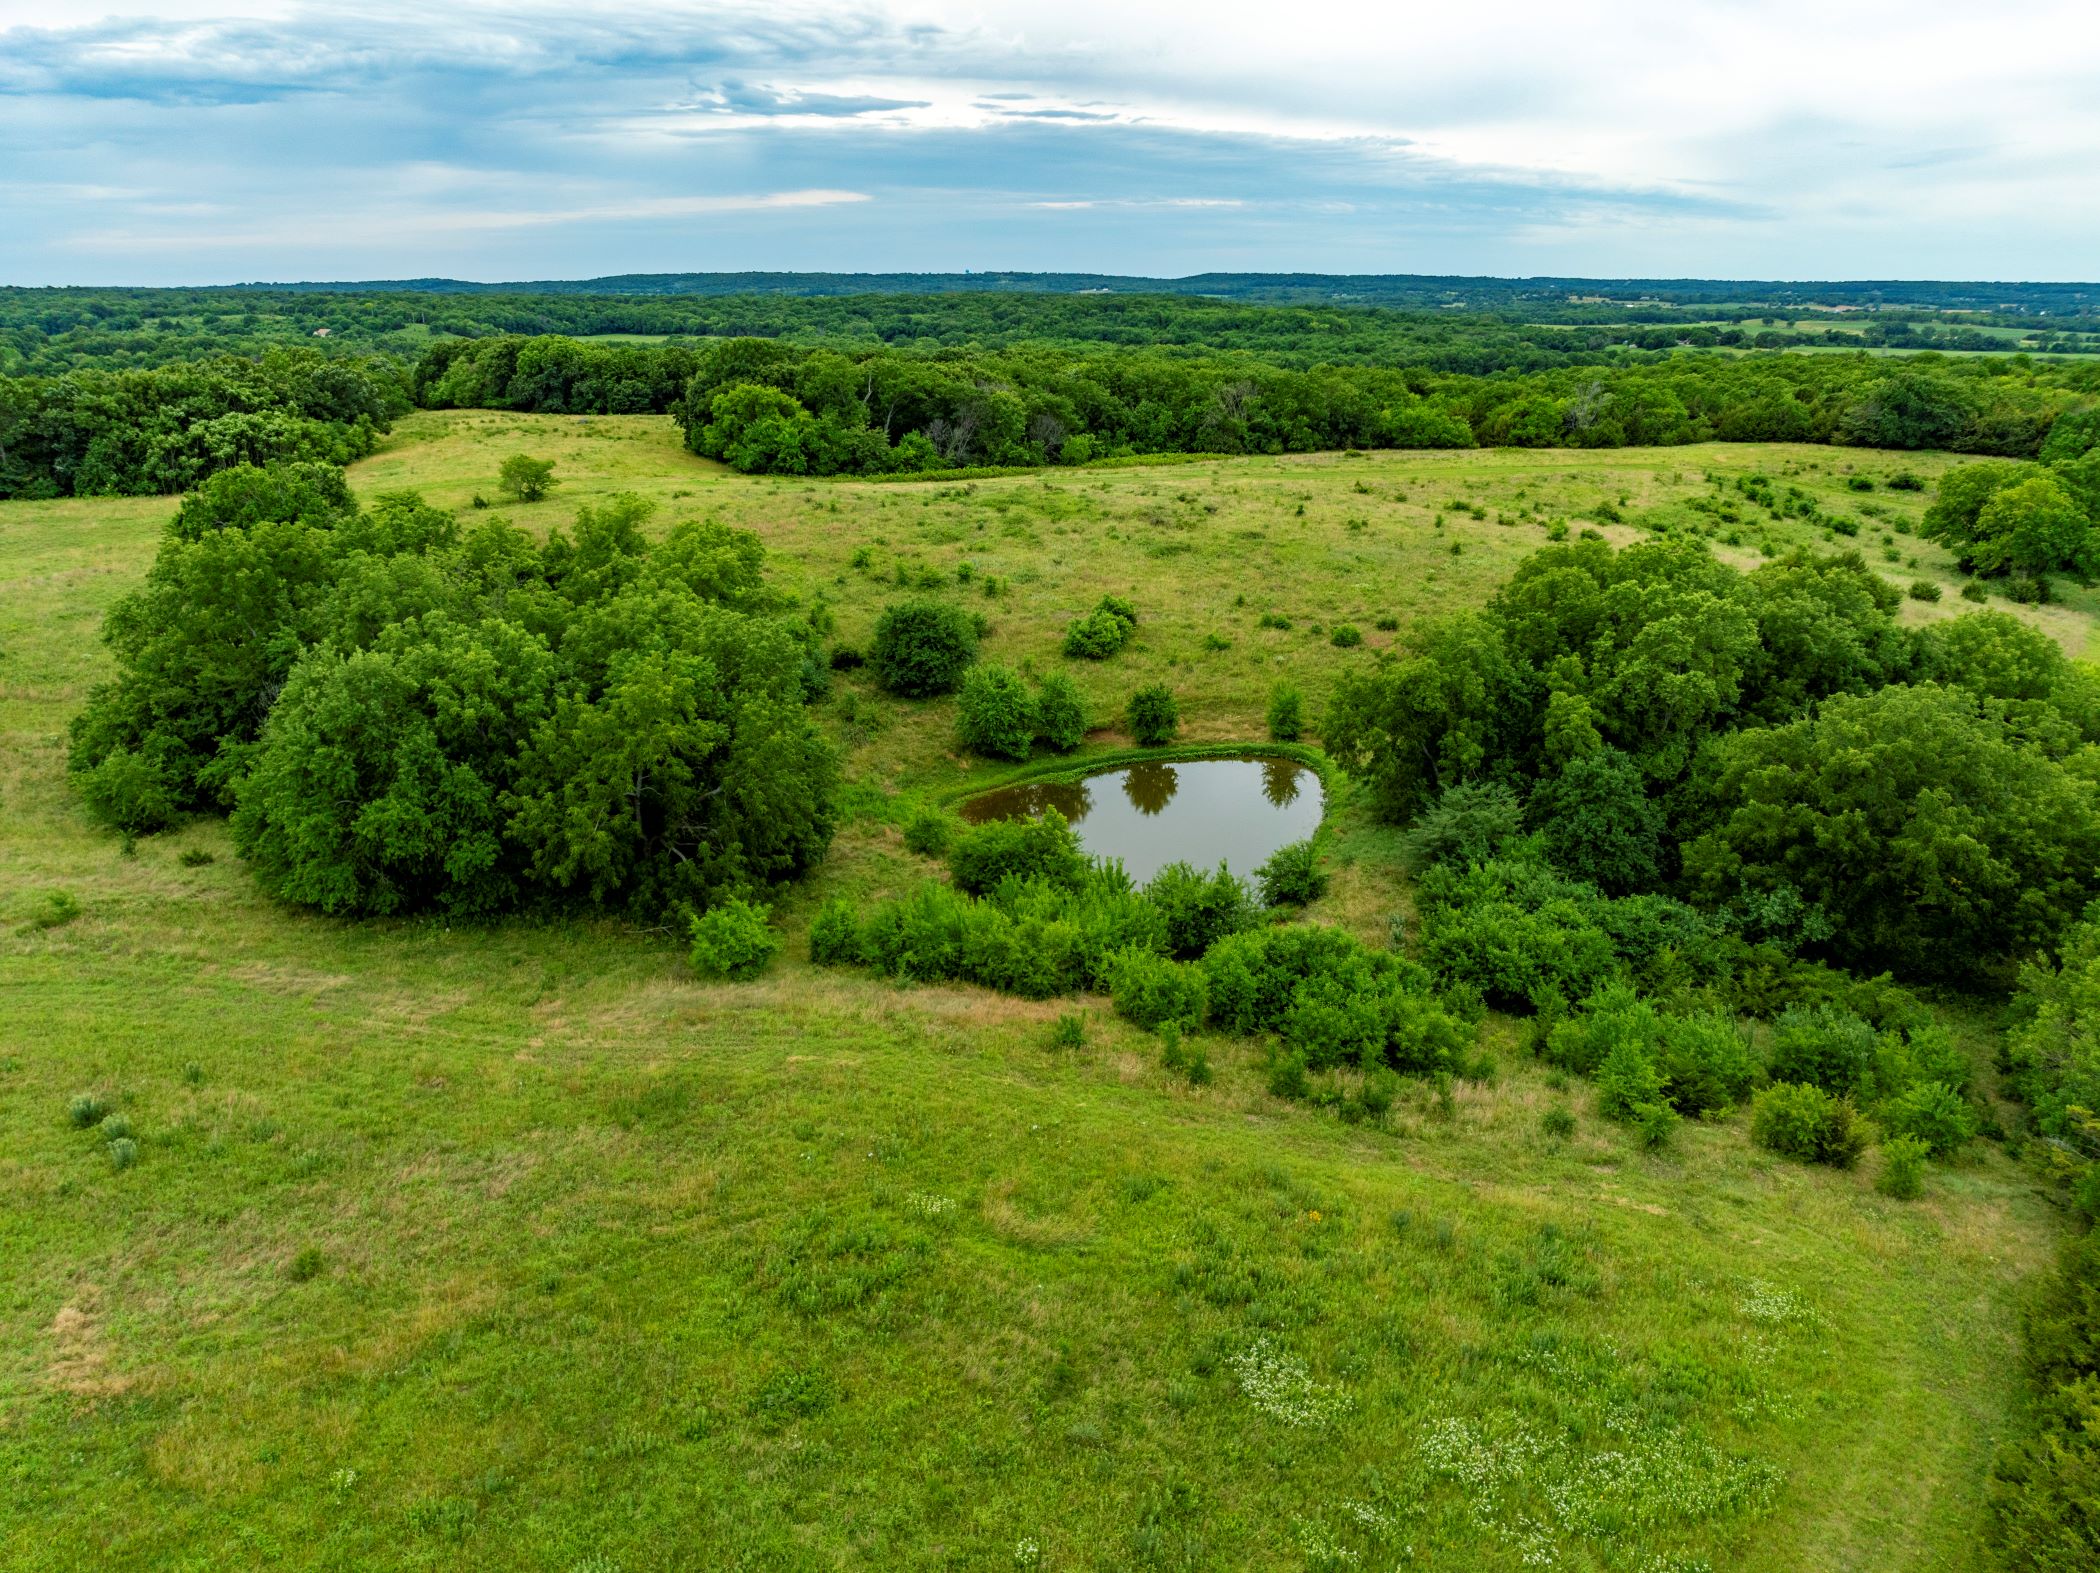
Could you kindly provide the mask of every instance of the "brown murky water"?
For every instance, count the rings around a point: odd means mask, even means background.
[[[1053,806],[1071,822],[1088,854],[1121,860],[1133,880],[1142,883],[1167,864],[1179,861],[1209,870],[1222,861],[1244,879],[1280,847],[1312,836],[1323,814],[1323,792],[1317,772],[1292,760],[1254,756],[1141,764],[1106,771],[1077,782],[1022,784],[967,799],[960,811],[969,822],[1029,816]]]

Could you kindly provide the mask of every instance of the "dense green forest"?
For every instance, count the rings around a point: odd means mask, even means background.
[[[141,366],[297,342],[414,356],[434,338],[551,334],[709,338],[757,336],[862,349],[879,346],[995,348],[1023,343],[1179,347],[1186,351],[1246,350],[1294,367],[1326,362],[1418,365],[1448,371],[1532,370],[1646,352],[1773,349],[2081,353],[2100,349],[2100,309],[2080,291],[2007,290],[2005,300],[1963,291],[1837,289],[1832,295],[1754,285],[1726,300],[1613,280],[1582,289],[1513,288],[1510,281],[1467,281],[1484,287],[1356,296],[1338,289],[1195,291],[1139,279],[1129,289],[1082,285],[991,288],[977,276],[849,277],[714,275],[656,281],[620,278],[571,287],[272,286],[241,289],[0,289],[0,370],[24,373]]]
[[[309,347],[119,371],[92,369],[0,380],[0,496],[118,494],[181,490],[217,468],[278,458],[349,459],[405,407],[476,407],[546,413],[672,413],[695,450],[751,473],[839,474],[1055,464],[1164,452],[1272,453],[1344,448],[1607,447],[1722,441],[1785,441],[1961,451],[2017,459],[2040,455],[2060,417],[2089,409],[2100,390],[2100,366],[1998,358],[1623,353],[1531,371],[1457,372],[1363,357],[1340,363],[1176,346],[1030,343],[1004,349],[878,348],[843,350],[750,336],[695,346],[504,335],[436,340],[412,364]]]

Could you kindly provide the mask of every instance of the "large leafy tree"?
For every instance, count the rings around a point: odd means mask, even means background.
[[[1714,901],[1791,892],[1822,908],[1834,923],[1828,949],[1842,961],[1923,971],[1977,966],[2050,942],[2100,888],[2100,810],[2094,785],[2020,742],[1985,702],[1962,690],[1926,683],[1830,699],[1816,715],[1785,726],[1741,732],[1721,742],[1715,796],[1725,807],[1717,826],[1684,849],[1685,873],[1693,887]]]

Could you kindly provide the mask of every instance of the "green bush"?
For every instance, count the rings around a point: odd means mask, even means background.
[[[1663,1017],[1658,1060],[1666,1079],[1669,1102],[1681,1113],[1701,1116],[1743,1103],[1758,1079],[1760,1069],[1746,1032],[1734,1021],[1718,1014]]]
[[[935,806],[921,806],[904,825],[903,840],[907,850],[922,856],[941,857],[947,853],[958,831],[957,823],[953,816]]]
[[[810,959],[814,965],[839,966],[858,964],[862,960],[855,904],[846,898],[834,896],[826,901],[813,921],[809,937]]]
[[[1527,813],[1538,829],[1547,858],[1555,865],[1615,896],[1653,886],[1660,871],[1664,818],[1661,808],[1649,799],[1644,773],[1630,756],[1612,747],[1592,749],[1569,761],[1557,774],[1541,781],[1531,796]]]
[[[106,1151],[113,1168],[119,1171],[125,1170],[134,1165],[138,1159],[139,1148],[133,1139],[126,1137],[111,1139],[106,1145]]]
[[[1162,745],[1172,740],[1179,728],[1179,711],[1174,695],[1165,685],[1153,684],[1138,689],[1131,697],[1126,710],[1126,726],[1133,739],[1142,746]]]
[[[1154,1031],[1167,1022],[1193,1027],[1201,1024],[1207,1011],[1207,991],[1204,970],[1193,964],[1175,961],[1132,946],[1110,959],[1108,981],[1116,1012],[1141,1027]]]
[[[1267,1089],[1272,1096],[1291,1101],[1305,1101],[1310,1095],[1307,1061],[1303,1053],[1298,1051],[1280,1052],[1273,1060],[1267,1076]]]
[[[1220,939],[1254,926],[1259,916],[1246,886],[1221,863],[1213,873],[1203,874],[1185,862],[1166,864],[1144,887],[1143,896],[1165,919],[1168,953],[1180,961],[1200,958]]]
[[[1975,1136],[1979,1123],[1975,1110],[1957,1091],[1941,1082],[1919,1082],[1876,1108],[1876,1120],[1890,1138],[1909,1138],[1922,1142],[1931,1157],[1944,1158],[1962,1147]]]
[[[1307,839],[1281,847],[1255,871],[1262,904],[1269,907],[1288,905],[1304,906],[1318,900],[1326,893],[1329,878],[1320,867],[1314,841]]]
[[[1910,599],[1928,603],[1941,601],[1943,592],[1942,588],[1936,581],[1920,578],[1912,581],[1908,588],[1907,593]]]
[[[1338,929],[1316,925],[1290,925],[1250,930],[1218,941],[1201,962],[1209,982],[1211,1023],[1219,1029],[1240,1034],[1274,1033],[1318,1070],[1349,1063],[1368,1069],[1382,1063],[1404,1072],[1425,1073],[1459,1066],[1473,1037],[1472,1029],[1433,995],[1427,971],[1402,956],[1372,949]]]
[[[2043,1573],[2080,1573],[2100,1565],[2100,1230],[2090,1230],[2067,1241],[2058,1267],[2047,1275],[2025,1314],[2023,1373],[2030,1397],[2021,1431],[2003,1445],[1990,1482],[1992,1537],[2001,1566]]]
[[[965,829],[954,840],[949,853],[950,873],[958,890],[981,896],[1006,878],[1039,879],[1075,889],[1085,877],[1088,864],[1067,821],[1054,809],[1046,809],[1038,818],[993,820]]]
[[[1922,1194],[1923,1171],[1931,1150],[1926,1142],[1915,1137],[1898,1135],[1886,1138],[1880,1145],[1883,1166],[1875,1184],[1884,1193],[1901,1200],[1912,1200]]]
[[[1272,688],[1267,705],[1266,721],[1269,736],[1276,741],[1293,742],[1300,740],[1303,729],[1303,701],[1301,693],[1295,685],[1280,681]]]
[[[779,935],[771,928],[769,907],[733,897],[720,902],[691,918],[691,962],[702,975],[742,980],[756,976],[770,962],[780,945]]]
[[[1356,625],[1349,623],[1337,623],[1330,632],[1330,643],[1337,648],[1353,648],[1361,646],[1363,642],[1362,632]]]
[[[1624,1120],[1633,1118],[1638,1107],[1657,1104],[1663,1100],[1664,1078],[1644,1046],[1633,1038],[1623,1038],[1613,1046],[1597,1069],[1598,1112],[1608,1118]]]
[[[1496,856],[1523,832],[1524,807],[1513,788],[1501,783],[1460,783],[1445,789],[1417,819],[1407,838],[1408,851],[1419,866],[1429,867],[1448,862],[1469,863],[1485,861]]]
[[[1634,1104],[1628,1115],[1638,1141],[1645,1150],[1657,1151],[1668,1147],[1674,1137],[1680,1116],[1668,1102],[1656,1101]]]
[[[971,617],[954,604],[929,598],[892,604],[881,614],[868,650],[868,660],[882,686],[891,693],[908,698],[927,698],[955,691],[976,655],[978,635]]]
[[[1575,1116],[1565,1105],[1554,1104],[1547,1109],[1541,1117],[1541,1131],[1550,1140],[1561,1141],[1572,1136],[1576,1128]]]
[[[1758,1093],[1751,1104],[1751,1139],[1771,1151],[1804,1161],[1850,1168],[1866,1145],[1866,1135],[1849,1103],[1812,1084],[1777,1082]]]
[[[1135,610],[1128,601],[1112,596],[1104,596],[1093,611],[1068,626],[1062,645],[1066,657],[1105,660],[1119,653],[1133,635],[1138,619]]]
[[[1877,1047],[1876,1033],[1868,1023],[1846,1011],[1828,1006],[1787,1009],[1776,1021],[1767,1069],[1774,1081],[1813,1084],[1836,1096],[1857,1094],[1869,1082]]]
[[[1058,753],[1070,752],[1083,742],[1090,723],[1087,708],[1075,684],[1063,674],[1054,673],[1042,678],[1035,695],[1035,714],[1038,737],[1049,748]]]
[[[109,1108],[106,1102],[97,1095],[83,1093],[72,1098],[68,1106],[68,1116],[71,1123],[76,1129],[88,1129],[98,1126],[108,1117]]]
[[[1080,1013],[1061,1013],[1052,1024],[1051,1047],[1063,1050],[1076,1050],[1084,1047],[1086,1040],[1086,1018]]]
[[[957,703],[957,733],[963,748],[982,756],[1017,761],[1026,761],[1032,748],[1038,725],[1036,702],[1025,681],[1008,667],[976,665],[965,674]]]

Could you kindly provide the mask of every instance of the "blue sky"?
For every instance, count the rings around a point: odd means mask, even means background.
[[[296,0],[0,0],[0,283],[164,283],[431,276],[508,279],[719,269],[1457,272],[1639,276],[2096,278],[2100,273],[2100,42],[2091,3],[1693,0],[1604,4],[1097,3],[672,4],[664,0],[319,4]]]

